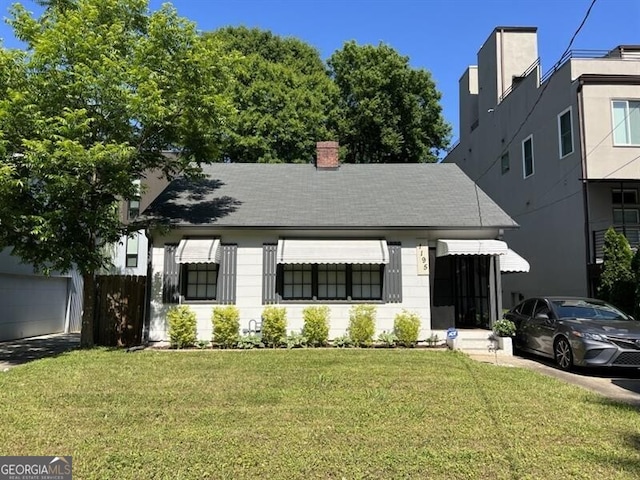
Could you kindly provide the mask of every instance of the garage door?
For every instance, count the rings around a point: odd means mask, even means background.
[[[64,328],[67,297],[67,285],[68,279],[64,277],[51,277],[8,275],[0,274],[0,341],[63,332]]]

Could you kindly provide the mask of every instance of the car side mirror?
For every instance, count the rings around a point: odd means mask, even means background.
[[[544,313],[540,312],[542,313],[537,313],[535,316],[536,319],[545,320],[549,320],[549,315],[546,313]]]

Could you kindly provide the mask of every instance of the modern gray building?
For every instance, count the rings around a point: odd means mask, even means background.
[[[520,229],[504,231],[504,240],[530,262],[529,274],[512,274],[503,276],[503,302],[507,308],[523,297],[546,294],[569,295],[594,295],[601,264],[604,233],[610,225],[626,235],[632,246],[638,246],[640,237],[640,45],[619,46],[611,50],[595,51],[568,50],[558,62],[545,72],[538,56],[536,27],[496,27],[481,47],[476,66],[469,66],[459,80],[460,128],[459,140],[443,161],[455,163],[520,225]]]

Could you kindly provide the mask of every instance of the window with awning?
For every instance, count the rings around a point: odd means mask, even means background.
[[[389,260],[389,252],[386,240],[338,240],[282,239],[278,241],[277,256],[277,263],[282,264],[387,264]]]
[[[401,252],[400,245],[395,243],[388,245],[386,240],[342,240],[280,239],[277,245],[265,245],[265,289],[263,293],[265,303],[277,303],[279,299],[286,301],[375,301],[400,302],[402,298],[401,289]]]
[[[506,255],[509,249],[506,243],[502,241],[489,239],[485,240],[450,240],[438,240],[436,250],[436,256],[440,257],[450,255]]]
[[[180,241],[175,253],[175,261],[180,264],[201,263],[219,263],[219,254],[220,240],[217,238],[188,238]]]

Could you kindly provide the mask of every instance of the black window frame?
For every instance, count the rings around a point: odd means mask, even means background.
[[[319,273],[322,267],[331,270],[332,266],[323,264],[280,264],[277,269],[277,293],[281,299],[282,303],[311,302],[334,303],[359,302],[380,303],[384,303],[384,298],[385,264],[373,264],[369,265],[361,264],[338,264],[345,266],[345,296],[341,297],[324,297],[319,295]],[[310,266],[311,278],[311,296],[292,296],[290,297],[285,295],[285,272],[291,268],[297,268],[297,272],[304,265]],[[353,284],[354,266],[356,266],[356,270],[366,268],[369,272],[376,271],[379,277],[379,295],[375,297],[353,296]],[[376,283],[370,283],[369,286],[376,285]]]
[[[533,140],[533,135],[530,135],[522,141],[522,151],[523,173],[523,178],[525,179],[530,177],[535,174],[535,160]],[[529,145],[530,154],[531,155],[527,156],[527,142]],[[530,173],[527,173],[527,168],[528,164],[530,167]]]
[[[218,300],[218,289],[220,278],[220,265],[216,263],[184,263],[180,269],[180,291],[182,296],[186,302],[205,302],[210,303]],[[197,296],[193,297],[188,294],[190,285],[189,280],[189,274],[195,266],[195,272],[205,271],[206,272],[215,271],[215,284],[213,290],[213,296],[207,296],[201,297]],[[197,289],[199,282],[195,283]],[[206,281],[203,285],[207,285]]]
[[[558,115],[558,127],[559,149],[559,158],[562,159],[574,153],[575,148],[573,138],[573,123],[572,108],[570,106]],[[568,125],[564,125],[569,128],[563,132],[563,118],[568,118]],[[565,143],[569,143],[569,151],[564,151]]]

